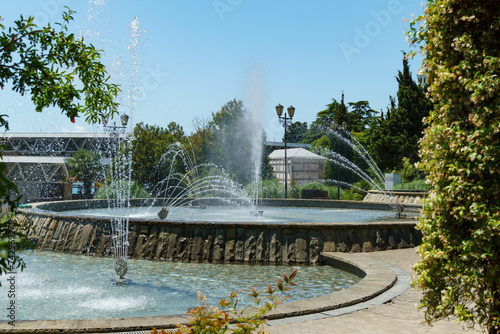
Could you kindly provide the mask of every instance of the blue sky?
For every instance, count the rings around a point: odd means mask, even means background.
[[[409,25],[401,19],[421,14],[423,10],[420,1],[398,0],[341,1],[333,0],[300,1],[296,0],[167,0],[160,1],[103,0],[82,1],[56,0],[25,0],[14,2],[3,1],[0,14],[6,27],[21,15],[35,17],[38,23],[59,21],[65,5],[76,11],[71,29],[106,52],[104,60],[115,82],[121,85],[124,92],[120,98],[124,111],[132,115],[132,123],[143,122],[164,127],[171,121],[179,123],[188,134],[193,130],[193,118],[207,118],[232,98],[241,99],[259,118],[270,140],[280,140],[284,130],[278,123],[274,107],[279,103],[285,106],[293,105],[296,109],[294,120],[312,122],[317,114],[334,98],[340,100],[343,90],[346,102],[368,100],[373,110],[384,110],[389,103],[389,95],[396,95],[397,85],[395,77],[402,66],[402,51],[410,51],[403,30]],[[1,93],[1,113],[9,115],[11,132],[100,132],[100,126],[89,126],[80,118],[73,124],[53,108],[36,114],[28,97],[21,97],[5,88]],[[133,58],[131,54],[131,24],[136,16],[139,23],[140,36]],[[412,73],[416,76],[421,60],[419,56],[410,62]],[[136,103],[131,103],[127,95],[130,90],[135,91]],[[132,65],[131,59],[137,59],[137,66]]]

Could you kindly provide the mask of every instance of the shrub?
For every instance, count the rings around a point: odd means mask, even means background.
[[[278,179],[274,178],[269,180],[261,180],[261,198],[284,198],[284,184],[280,183]],[[255,183],[252,183],[245,186],[244,190],[250,197],[252,193],[252,187]]]
[[[405,157],[404,159],[403,157],[403,166],[401,171],[400,171],[403,183],[404,182],[410,182],[414,180],[419,177],[419,171],[417,167],[414,164],[410,163],[410,159]]]
[[[363,195],[356,191],[356,189],[352,188],[345,188],[347,189],[342,189],[341,194],[341,200],[347,200],[362,201],[364,197]]]
[[[303,189],[317,189],[328,192],[328,197],[331,199],[337,199],[337,186],[329,185],[323,182],[314,182],[306,184],[300,185],[297,186],[297,190],[300,195]]]
[[[478,324],[489,329],[489,333],[498,333],[500,328],[500,163],[500,44],[497,39],[500,34],[500,8],[498,0],[470,1],[454,0],[430,0],[427,6],[424,19],[426,24],[419,30],[416,26],[418,22],[413,21],[409,36],[414,43],[425,42],[424,51],[426,58],[428,92],[435,105],[427,120],[428,126],[421,144],[422,167],[428,175],[429,191],[424,203],[421,221],[419,227],[423,235],[423,242],[418,251],[423,259],[414,266],[417,276],[415,284],[424,291],[420,307],[424,309],[426,321],[430,323],[440,319],[455,317],[471,326]]]
[[[425,182],[425,180],[413,180],[415,181],[398,184],[393,187],[393,190],[427,190],[427,186]]]
[[[94,195],[94,199],[101,199],[116,198],[118,192],[125,194],[127,190],[126,187],[128,187],[128,181],[122,180],[117,182],[111,187],[102,187],[98,189]],[[143,186],[132,180],[130,183],[130,198],[149,198],[150,196]]]
[[[222,299],[219,303],[219,307],[206,305],[206,298],[198,291],[198,298],[201,304],[187,312],[192,316],[193,320],[187,325],[179,325],[174,333],[181,334],[208,333],[251,333],[255,331],[258,333],[265,333],[265,327],[266,319],[263,317],[265,313],[275,308],[288,297],[282,295],[294,285],[293,280],[298,271],[296,270],[288,276],[283,275],[283,281],[279,278],[275,289],[269,284],[267,290],[257,291],[254,287],[250,290],[243,290],[239,292],[232,292],[228,300]],[[255,306],[238,309],[239,293],[246,292]],[[166,334],[167,332],[161,329],[160,332],[154,328],[151,334]]]

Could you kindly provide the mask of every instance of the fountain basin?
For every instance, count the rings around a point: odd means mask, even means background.
[[[27,320],[83,319],[173,315],[186,313],[188,309],[198,305],[197,290],[206,295],[208,305],[218,305],[220,300],[229,296],[232,291],[238,291],[254,286],[259,290],[266,290],[268,281],[273,283],[284,274],[289,274],[294,270],[300,270],[294,282],[298,285],[287,294],[291,297],[287,302],[297,301],[329,294],[347,288],[362,279],[353,273],[330,266],[289,266],[234,264],[189,263],[128,260],[129,272],[125,281],[117,280],[113,272],[113,259],[42,251],[22,253],[27,266],[25,271],[17,273],[16,319]],[[240,308],[251,300],[242,292]],[[8,286],[7,277],[2,276],[2,285]],[[5,304],[9,303],[6,294],[0,300]],[[47,307],[49,300],[51,307]]]
[[[135,258],[190,262],[234,262],[282,264],[314,264],[321,263],[320,252],[362,252],[411,247],[421,243],[421,233],[415,229],[416,220],[407,220],[360,222],[265,222],[253,217],[254,221],[162,221],[158,219],[148,219],[130,218],[130,227],[128,257]],[[34,204],[32,209],[23,209],[22,219],[32,217],[35,223],[35,236],[39,249],[87,255],[108,256],[112,254],[111,217],[104,217],[75,215],[62,210],[67,209],[74,210],[88,208],[104,207],[107,201],[70,201]],[[265,200],[264,205],[284,206],[331,207],[344,207],[372,209],[390,208],[383,204],[343,201]]]
[[[267,314],[265,318],[274,319],[317,313],[355,305],[371,299],[391,289],[398,279],[396,273],[382,262],[354,254],[336,253],[323,253],[322,257],[325,263],[337,266],[354,272],[363,277],[360,282],[351,286],[344,290],[314,298],[279,305],[277,309]],[[154,327],[159,328],[173,328],[178,324],[187,323],[190,319],[184,315],[176,315],[174,316],[155,316],[107,319],[75,320],[69,319],[16,322],[16,326],[14,327],[5,322],[0,324],[0,331],[4,332],[33,333],[82,333],[139,331],[150,330]]]

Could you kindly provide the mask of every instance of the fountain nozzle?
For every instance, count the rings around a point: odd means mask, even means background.
[[[167,208],[163,207],[162,208],[158,213],[158,218],[162,220],[166,219],[169,213],[169,210]]]
[[[119,258],[115,260],[115,271],[118,275],[120,278],[120,280],[123,280],[126,273],[127,273],[128,269],[126,259],[122,258]]]
[[[397,204],[395,208],[396,212],[396,218],[403,219],[401,218],[406,218],[407,216],[404,212],[404,207],[402,205],[398,204]]]
[[[263,215],[263,210],[250,210],[250,212],[252,216],[259,217]]]

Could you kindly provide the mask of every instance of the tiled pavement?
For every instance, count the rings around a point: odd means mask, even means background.
[[[422,312],[417,310],[416,306],[420,300],[421,294],[418,290],[410,288],[397,297],[385,303],[338,316],[326,317],[321,317],[313,315],[295,319],[287,318],[290,323],[284,324],[279,321],[270,322],[269,330],[271,334],[287,334],[296,333],[305,334],[332,333],[336,334],[345,333],[353,334],[358,333],[371,333],[375,334],[382,333],[399,333],[403,334],[426,333],[438,333],[442,334],[455,333],[483,333],[479,328],[473,329],[466,329],[453,321],[439,321],[431,327],[423,323],[424,318]],[[412,273],[411,266],[419,260],[415,249],[395,250],[360,254],[395,266],[405,270],[408,274]],[[406,279],[410,279],[410,275],[406,275]]]

